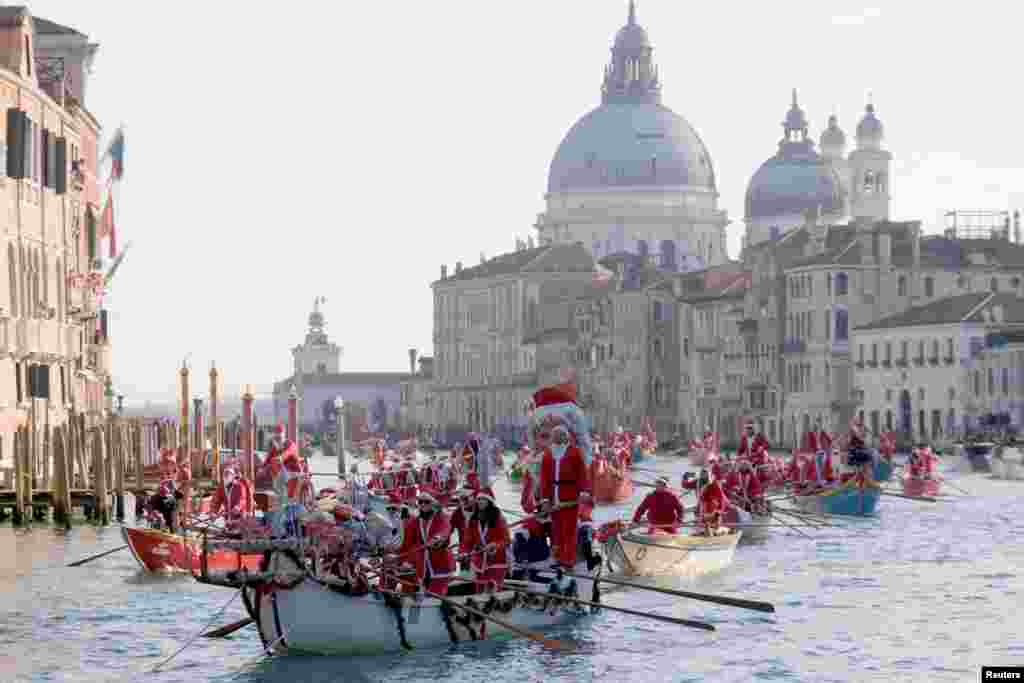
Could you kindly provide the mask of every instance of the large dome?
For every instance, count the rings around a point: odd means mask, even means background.
[[[688,186],[715,190],[715,182],[712,160],[701,138],[685,119],[657,102],[606,102],[583,117],[572,127],[558,148],[550,167],[548,191],[554,193],[566,191],[628,186],[663,187]]]
[[[808,154],[779,154],[763,163],[753,176],[749,184],[746,196],[746,219],[756,219],[804,213],[820,207],[823,213],[840,213],[844,207],[842,185],[835,171],[818,155],[812,151]]]

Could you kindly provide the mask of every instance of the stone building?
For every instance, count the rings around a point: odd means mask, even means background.
[[[980,428],[994,416],[1005,416],[1005,421],[1019,430],[1024,423],[1024,350],[1020,336],[1024,329],[1024,292],[1010,293],[985,292],[960,294],[928,302],[853,330],[855,353],[854,387],[863,400],[860,412],[870,433],[892,430],[904,435],[904,440],[948,443],[966,431]]]
[[[433,358],[427,356],[419,357],[416,349],[409,349],[410,375],[400,384],[400,398],[398,424],[400,430],[425,437],[436,431],[434,401],[434,381]]]
[[[340,362],[342,349],[330,341],[325,330],[325,319],[319,308],[319,298],[308,320],[309,327],[304,342],[292,349],[293,373],[288,377],[275,383],[273,389],[274,418],[280,422],[286,421],[288,400],[293,388],[299,398],[299,420],[301,429],[305,431],[333,430],[336,418],[335,400],[340,396],[344,401],[349,423],[349,438],[358,440],[368,433],[398,428],[402,384],[413,373],[397,372],[342,372]]]
[[[0,384],[0,462],[10,463],[14,430],[34,416],[36,425],[61,425],[72,408],[96,422],[112,408],[109,393],[111,362],[110,332],[96,284],[102,282],[103,264],[98,254],[97,223],[102,209],[97,167],[100,124],[87,109],[85,97],[91,63],[98,47],[76,30],[31,15],[25,7],[0,7],[0,103],[5,111],[0,136],[0,198],[4,243],[0,248],[6,276],[0,279],[0,372],[6,380]],[[31,398],[30,389],[35,383],[37,396],[47,392],[49,399]]]
[[[594,280],[594,259],[580,243],[527,247],[521,244],[517,250],[485,261],[477,266],[466,268],[459,262],[451,273],[442,265],[440,279],[432,285],[434,297],[434,383],[436,418],[433,422],[444,430],[501,430],[517,428],[525,424],[524,404],[536,389],[538,374],[536,337],[546,325],[540,314],[547,302],[581,291]]]
[[[630,1],[627,23],[616,35],[602,83],[601,104],[574,124],[561,142],[551,162],[545,198],[546,210],[538,216],[535,227],[541,244],[582,242],[596,259],[624,251],[644,257],[654,255],[665,270],[687,270],[722,263],[727,259],[725,226],[729,223],[726,212],[718,207],[718,193],[711,155],[695,129],[683,118],[662,104],[662,87],[648,34],[637,22],[635,7]]]

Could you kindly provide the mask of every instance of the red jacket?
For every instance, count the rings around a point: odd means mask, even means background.
[[[535,485],[535,480],[533,475],[529,468],[526,468],[523,473],[522,480],[521,507],[528,514],[533,514],[537,508],[537,504],[534,491]]]
[[[665,488],[655,490],[646,496],[634,514],[633,521],[639,523],[646,513],[650,525],[663,526],[673,525],[682,522],[684,518],[684,508],[677,496],[670,490]]]
[[[579,449],[574,446],[568,446],[561,459],[556,459],[551,447],[545,449],[540,470],[540,485],[541,497],[554,503],[578,501],[581,493],[591,493],[589,470]]]
[[[744,457],[744,456],[749,457],[752,453],[753,444],[752,441],[747,434],[742,434],[740,444],[737,454],[737,458]]]
[[[471,563],[477,571],[481,572],[491,569],[508,568],[507,551],[507,546],[511,544],[511,537],[508,526],[503,516],[499,511],[495,525],[485,529],[476,515],[469,520],[467,528],[468,544],[471,551],[478,551],[483,546],[493,543],[498,546],[493,555],[485,552],[474,552],[471,558]]]
[[[725,475],[722,485],[723,489],[727,496],[732,496],[741,492],[741,482],[740,475],[737,469],[733,468],[729,473]]]
[[[460,554],[464,554],[470,550],[468,530],[468,521],[461,507],[457,507],[450,517],[450,524],[453,531],[458,531],[459,539],[458,550]]]
[[[823,450],[831,451],[832,447],[832,439],[830,435],[826,432],[822,430],[818,433],[817,438],[818,447]]]
[[[817,455],[808,458],[803,470],[803,480],[806,482],[817,482],[818,476]],[[824,481],[830,481],[834,480],[834,474],[831,459],[831,454],[826,453],[821,474]]]
[[[758,499],[763,496],[764,490],[759,476],[753,472],[745,473],[738,473],[739,485],[738,490],[741,496],[751,501]]]
[[[700,494],[700,515],[709,515],[723,512],[729,505],[729,500],[723,489],[718,481],[716,479],[703,488]]]
[[[804,434],[802,442],[802,451],[813,453],[818,450],[818,437],[817,433],[813,431],[809,431]]]
[[[211,503],[211,512],[216,515],[224,507],[224,515],[229,519],[236,519],[252,511],[253,496],[251,487],[246,479],[241,478],[236,480],[229,494],[226,490],[224,483],[220,483],[214,493]]]
[[[428,523],[423,523],[419,517],[412,516],[404,522],[403,541],[398,553],[402,561],[410,563],[415,566],[418,579],[422,580],[426,574],[428,563],[433,578],[447,578],[455,571],[456,565],[454,555],[448,547],[452,530],[449,517],[443,512],[435,512]],[[442,539],[445,545],[440,549],[430,549],[422,547],[437,539]]]

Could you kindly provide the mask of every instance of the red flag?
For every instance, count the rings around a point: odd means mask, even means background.
[[[110,258],[115,258],[117,254],[116,243],[116,236],[114,214],[114,207],[113,194],[111,193],[108,198],[102,217],[102,234],[109,236],[110,251],[109,252]]]

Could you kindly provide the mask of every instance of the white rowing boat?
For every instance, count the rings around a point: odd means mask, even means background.
[[[694,535],[687,533],[674,534],[658,532],[649,533],[645,530],[634,530],[613,536],[604,546],[612,567],[629,575],[649,576],[667,574],[679,576],[694,577],[723,570],[732,563],[737,545],[744,532],[736,530],[717,536]]]
[[[1024,453],[1018,448],[1014,446],[1007,446],[996,450],[995,454],[990,460],[992,476],[999,479],[1018,480],[1024,480]]]

